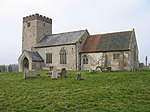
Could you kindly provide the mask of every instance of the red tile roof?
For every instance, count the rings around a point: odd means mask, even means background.
[[[86,40],[85,43],[82,48],[82,52],[92,52],[96,51],[96,49],[99,43],[99,41],[101,37],[101,35],[89,35]]]

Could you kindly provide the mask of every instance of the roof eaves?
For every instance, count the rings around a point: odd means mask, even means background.
[[[39,46],[35,46],[35,48],[39,48],[50,47],[60,46],[67,45],[73,45],[77,43],[69,43],[67,44],[63,44],[55,45],[51,45]]]
[[[105,50],[101,51],[103,50],[99,51],[82,51],[79,53],[92,53],[105,52],[119,52],[126,51],[130,51],[130,49],[126,49],[122,50],[111,50],[107,51],[109,50]]]

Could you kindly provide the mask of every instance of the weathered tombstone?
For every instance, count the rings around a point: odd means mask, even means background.
[[[33,70],[25,69],[24,72],[24,78],[27,79],[25,78],[30,78],[37,77],[37,74],[35,70]]]
[[[66,69],[64,68],[62,68],[61,73],[61,77],[64,78],[66,77]]]
[[[50,66],[50,71],[52,71],[53,70],[53,66]]]
[[[51,78],[52,79],[57,79],[58,75],[57,69],[56,66],[54,66],[52,71]]]
[[[102,72],[102,70],[100,66],[98,66],[97,68],[96,66],[96,71],[101,72]]]
[[[77,74],[77,80],[81,80],[81,75],[79,71]]]

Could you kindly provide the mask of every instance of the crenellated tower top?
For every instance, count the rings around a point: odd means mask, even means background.
[[[34,20],[38,20],[52,24],[52,19],[48,17],[40,15],[38,13],[24,17],[23,18],[23,23]]]

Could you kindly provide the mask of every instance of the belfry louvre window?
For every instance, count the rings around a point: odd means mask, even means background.
[[[88,59],[87,55],[84,55],[83,58],[83,64],[88,64]]]
[[[60,51],[60,64],[67,64],[67,55],[66,57],[67,54],[65,49],[63,47]]]
[[[120,55],[118,53],[114,53],[116,54],[113,54],[113,60],[115,60],[119,59]]]
[[[52,63],[52,53],[47,53],[46,56],[46,63],[48,64]]]
[[[31,23],[29,21],[27,24],[27,27],[30,27],[31,25]]]

